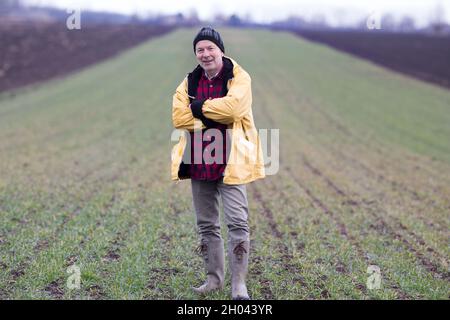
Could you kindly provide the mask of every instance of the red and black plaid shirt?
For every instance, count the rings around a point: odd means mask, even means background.
[[[222,135],[222,148],[216,148],[212,150],[208,150],[208,146],[215,141],[215,137],[206,135],[205,132],[209,129],[203,129],[201,139],[199,134],[194,139],[194,133],[191,131],[191,163],[190,167],[191,179],[198,180],[214,181],[220,179],[223,175],[226,165],[226,133],[227,125],[218,123],[212,128],[219,129]],[[206,77],[205,72],[202,72],[197,91],[196,99],[211,99],[223,97],[222,93],[223,77],[223,66],[221,70],[215,77],[210,80]],[[197,164],[194,162],[195,156],[195,148],[201,149],[200,148],[199,144],[201,144],[202,158],[201,156],[202,162]],[[221,159],[221,161],[217,161],[212,161],[212,159]]]

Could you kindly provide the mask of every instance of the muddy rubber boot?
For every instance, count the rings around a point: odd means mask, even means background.
[[[201,243],[197,249],[197,252],[202,255],[205,265],[207,275],[207,279],[205,283],[199,287],[193,287],[194,292],[201,294],[205,294],[215,290],[222,289],[224,282],[224,244],[222,239],[218,240],[212,240],[206,241]]]
[[[247,291],[246,283],[246,279],[248,268],[249,245],[249,241],[234,241],[229,243],[228,250],[228,254],[230,266],[231,276],[232,298],[234,300],[249,300],[250,298]]]

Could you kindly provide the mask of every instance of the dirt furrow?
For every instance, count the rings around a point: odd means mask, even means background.
[[[354,166],[361,168],[367,176],[372,177],[374,180],[383,182],[390,186],[394,190],[399,188],[409,194],[411,200],[419,201],[429,206],[434,207],[435,205],[435,200],[427,198],[418,194],[417,191],[410,189],[405,185],[396,181],[390,179],[384,176],[382,173],[376,172],[374,170],[355,158],[349,156],[344,154],[339,150],[333,150],[337,156],[344,160],[348,163],[350,163]],[[421,215],[417,215],[417,218],[427,225],[431,224],[426,218]],[[443,232],[447,230],[444,226],[438,226],[434,224],[430,226],[439,230]]]
[[[303,189],[309,198],[311,206],[316,207],[318,206],[323,212],[327,212],[327,215],[331,215],[333,214],[321,201],[316,198],[308,188]],[[329,298],[329,293],[321,282],[325,281],[328,278],[324,275],[322,275],[315,286],[322,289],[321,294],[321,298]],[[271,184],[273,193],[277,192],[288,204],[290,200],[284,190],[279,191],[276,185],[272,182]],[[347,240],[348,233],[347,233],[345,225],[340,224],[339,227],[339,231],[342,236]],[[364,285],[360,284],[355,285],[355,287],[361,294],[366,295],[367,291]],[[346,273],[347,271],[345,266],[340,262],[336,267],[336,271],[340,273]],[[288,224],[291,224],[292,217],[287,217]],[[297,236],[297,232],[291,232],[290,235],[295,237]],[[301,251],[304,250],[304,243],[299,245]],[[326,238],[323,239],[327,246],[330,246]],[[315,224],[319,224],[319,221],[314,221]],[[361,251],[357,253],[361,255]],[[309,298],[313,299],[316,297],[311,297]],[[365,259],[365,256],[362,257]]]
[[[334,146],[329,146],[340,158],[345,159],[349,163],[355,164],[363,170],[368,175],[380,181],[384,182],[394,189],[400,188],[410,195],[411,199],[427,203],[431,206],[434,206],[436,200],[431,200],[419,195],[416,191],[411,189],[403,183],[389,179],[382,174],[375,171],[364,164],[359,160],[353,157],[346,155],[344,155],[342,151]],[[349,129],[333,118],[319,107],[315,105],[314,111],[320,114],[328,122],[344,135],[358,141],[363,145],[364,145],[363,141],[357,136],[352,133]],[[341,189],[337,188],[335,184],[331,182],[329,178],[325,176],[323,176],[326,182],[335,192],[341,196],[346,196]],[[319,172],[307,162],[304,155],[301,155],[304,163],[315,175]],[[431,223],[424,217],[418,214],[418,218],[427,225]],[[446,228],[442,226],[440,227],[434,225],[431,227],[436,227],[442,232],[446,232]],[[409,235],[417,239],[420,238],[412,232],[408,230]],[[382,154],[383,152],[380,147],[374,146],[374,147],[378,153]],[[352,200],[348,200],[346,204],[353,205],[358,205]],[[428,246],[425,249],[430,252],[437,252]],[[307,103],[311,104],[311,100],[305,98]],[[424,243],[423,238],[421,242],[419,239],[418,243]],[[445,225],[445,222],[440,224]],[[441,260],[444,257],[440,256]],[[270,119],[271,123],[274,122]]]
[[[338,216],[332,211],[319,199],[314,195],[312,191],[301,182],[300,183],[301,179],[293,179],[298,186],[307,194],[313,204],[314,204],[333,219],[338,226],[341,236],[349,242],[356,250],[359,256],[363,258],[369,266],[370,262],[366,252],[362,248],[358,242],[353,236],[349,235],[346,226]],[[395,284],[393,280],[387,277],[387,281],[392,289],[396,292],[401,299],[406,299],[410,298],[408,294],[400,290],[399,286]],[[296,176],[291,168],[289,166],[285,168],[289,173],[292,178]],[[358,289],[363,290],[363,286],[359,286]]]
[[[319,105],[306,96],[308,95],[303,95],[301,101],[296,100],[293,102],[299,103],[303,106],[306,106],[310,111],[320,115],[329,125],[342,135],[342,137],[352,143],[357,142],[359,146],[367,147],[367,141],[360,136],[356,134],[346,126],[328,113]],[[437,172],[426,166],[419,167],[415,159],[406,159],[402,158],[404,165],[406,160],[414,162],[412,163],[407,162],[407,166],[415,169],[415,170],[419,168],[426,173],[427,177],[433,177],[439,180],[445,179],[448,182],[450,182],[450,176],[443,176],[441,171],[436,168]],[[379,145],[375,143],[372,143],[369,148],[377,153],[386,161],[392,158],[389,164],[390,166],[397,165],[399,159],[394,159],[390,153]],[[300,116],[304,116],[299,109],[293,108],[289,109]],[[403,183],[402,186],[408,189],[407,185]]]
[[[367,142],[359,136],[355,134],[347,127],[328,113],[324,111],[322,107],[311,101],[305,93],[300,101],[296,98],[292,99],[289,109],[294,113],[304,118],[304,113],[299,108],[291,107],[297,105],[306,106],[310,111],[319,115],[333,128],[352,143],[356,141],[362,146],[367,147]],[[370,172],[371,176],[376,178],[383,182],[387,183],[391,187],[395,189],[400,188],[409,194],[414,199],[425,201],[429,200],[422,197],[414,190],[409,188],[407,184],[389,179],[380,173]],[[373,143],[370,147],[374,150],[386,161],[392,157],[392,155],[388,153],[379,146]],[[427,177],[436,177],[437,181],[442,181],[443,177],[442,172],[428,171]],[[356,159],[350,159],[352,163],[357,162],[364,166],[363,171],[374,171],[369,168]],[[333,144],[328,147],[333,151],[342,155],[342,151]],[[268,114],[268,118],[273,125],[273,122],[265,104],[261,104],[264,110],[264,114]],[[311,130],[319,130],[313,128],[308,124],[310,127],[310,135],[313,136],[317,133]],[[408,163],[408,166],[413,166],[415,171],[418,166],[417,161],[412,164]],[[389,162],[389,166],[397,165],[397,162]],[[422,171],[430,169],[425,166],[421,166]],[[433,204],[434,199],[429,202]],[[296,88],[297,92],[300,88]]]
[[[442,273],[438,271],[440,268],[421,253],[417,251],[411,243],[405,238],[401,234],[397,233],[393,227],[387,223],[385,219],[374,211],[381,211],[379,212],[385,211],[377,205],[374,207],[372,203],[367,207],[372,209],[368,211],[375,219],[375,220],[380,222],[393,238],[398,239],[406,246],[409,251],[413,252],[416,257],[427,270],[432,273],[436,276],[441,279],[449,279],[449,273]],[[331,189],[339,196],[345,199],[344,204],[348,205],[349,204],[355,205],[361,207],[363,202],[358,201],[353,199],[349,196],[340,188],[328,177],[327,177],[318,169],[312,166],[303,154],[302,160],[305,166],[309,170],[315,175],[322,178]],[[398,228],[405,229],[400,226],[402,225],[398,225]],[[441,260],[445,257],[440,256]],[[410,232],[406,229],[405,231]]]
[[[345,224],[342,223],[320,200],[313,195],[311,191],[300,183],[298,179],[294,179],[295,183],[306,193],[311,200],[311,203],[320,208],[325,214],[330,215],[333,219],[338,225],[340,234],[346,239],[348,240],[348,233]],[[261,105],[261,109],[265,117],[268,121],[271,128],[275,128],[277,127],[272,115],[269,111],[267,104],[265,103],[263,98],[263,101]],[[356,249],[359,256],[363,257],[367,262],[367,257],[364,253],[358,243],[351,243]],[[322,288],[323,297],[326,298],[327,296],[327,290],[323,286],[319,286],[319,288]],[[403,292],[398,289],[395,289],[398,293],[400,297],[407,297],[407,295]],[[365,294],[366,292],[364,286],[356,286],[356,288]],[[292,171],[288,166],[288,170],[292,176],[294,176]],[[261,196],[258,201],[262,202]],[[395,288],[395,285],[391,286]],[[266,209],[263,211],[267,211]]]
[[[347,198],[343,203],[343,204],[355,206],[361,206],[362,203],[373,206],[375,205],[377,209],[381,212],[385,211],[375,202],[368,203],[368,201],[363,199],[363,197],[356,192],[354,193],[360,200],[351,199],[341,188],[337,187],[335,183],[332,182],[330,178],[326,176],[316,168],[312,166],[310,162],[307,160],[305,155],[302,155],[302,160],[305,166],[314,174],[323,178],[331,189],[335,191],[339,196]],[[433,253],[441,259],[447,259],[432,248],[418,235],[412,231],[402,224],[398,218],[393,216],[389,216],[389,219],[393,220],[397,227],[405,231],[411,237],[415,239],[417,243],[424,247],[426,251]]]
[[[283,234],[278,228],[273,214],[267,203],[263,198],[258,188],[254,185],[252,185],[255,198],[261,205],[263,209],[263,214],[267,219],[270,228],[272,233],[279,241],[278,246],[279,251],[283,253],[282,256],[282,260],[283,266],[293,274],[299,273],[299,267],[292,264],[291,262],[294,258],[289,249],[285,243],[286,239],[284,239]],[[322,293],[322,297],[328,296],[328,292],[321,281],[319,281],[324,279],[320,279],[316,282],[315,286],[320,289]],[[299,276],[294,279],[309,291],[308,286],[305,282],[303,277]],[[317,297],[309,296],[310,299],[314,299]],[[299,246],[302,251],[301,244],[300,244]],[[261,184],[262,182],[258,182]]]

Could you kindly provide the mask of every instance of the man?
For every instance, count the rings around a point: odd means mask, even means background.
[[[172,121],[176,129],[185,129],[189,133],[181,135],[179,143],[172,149],[172,164],[171,171],[173,180],[191,179],[193,201],[200,238],[199,252],[203,257],[207,274],[206,282],[193,291],[203,294],[222,288],[224,284],[224,245],[220,230],[219,209],[219,195],[222,199],[226,223],[228,228],[228,256],[231,275],[232,299],[239,300],[249,299],[245,281],[248,268],[249,245],[248,208],[246,189],[246,184],[265,176],[261,144],[254,123],[251,106],[252,100],[251,79],[247,72],[232,59],[224,55],[225,49],[220,33],[209,27],[200,29],[193,42],[193,49],[199,64],[179,85],[173,97]]]

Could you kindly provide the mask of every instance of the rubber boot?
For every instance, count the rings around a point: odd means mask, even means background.
[[[215,290],[222,289],[224,282],[224,244],[222,239],[203,241],[196,250],[202,255],[205,265],[207,276],[205,283],[199,287],[193,288],[194,292],[201,294],[205,294]]]
[[[246,283],[246,279],[248,268],[249,245],[249,241],[234,241],[230,242],[229,241],[228,252],[229,261],[230,265],[231,277],[232,299],[235,300],[249,300],[250,298],[247,291]]]

